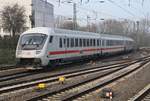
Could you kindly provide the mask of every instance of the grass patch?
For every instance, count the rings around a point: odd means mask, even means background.
[[[0,65],[5,64],[9,64],[7,65],[11,64],[15,64],[16,62],[15,53],[15,49],[0,49]]]

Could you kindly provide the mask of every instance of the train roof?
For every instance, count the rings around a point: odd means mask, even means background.
[[[60,36],[64,35],[75,36],[86,37],[90,38],[88,37],[93,37],[97,38],[100,37],[104,39],[106,38],[107,39],[123,40],[127,40],[132,41],[134,40],[128,37],[117,35],[103,34],[99,33],[87,32],[81,31],[77,31],[62,29],[55,28],[41,27],[35,27],[37,28],[33,28],[23,33],[23,34],[32,33],[43,33],[49,35],[60,35]]]

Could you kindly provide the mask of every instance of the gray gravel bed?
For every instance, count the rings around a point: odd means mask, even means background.
[[[105,87],[108,88],[109,88],[113,90],[114,94],[113,100],[112,101],[127,101],[141,90],[146,86],[149,84],[150,84],[150,65],[147,66],[138,70],[132,74],[129,75]],[[79,100],[76,101],[109,101],[111,100],[107,99],[101,98],[101,90],[103,89],[100,89],[94,92],[92,92],[83,98],[82,98]]]

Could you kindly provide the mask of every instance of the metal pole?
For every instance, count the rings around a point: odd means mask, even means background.
[[[73,3],[73,29],[76,30],[77,28],[77,20],[76,22],[77,18],[77,14],[76,7],[76,3]]]
[[[136,32],[137,36],[137,48],[139,48],[140,44],[139,46],[140,41],[139,36],[139,21],[135,22],[137,23],[137,34]]]
[[[89,32],[90,30],[90,25],[89,21],[90,17],[88,15],[87,17],[87,28]]]

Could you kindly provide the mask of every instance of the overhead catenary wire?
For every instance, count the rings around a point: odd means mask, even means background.
[[[129,0],[129,3],[127,4],[125,4],[119,1],[119,3],[120,3],[124,6],[128,6],[133,12],[133,10],[137,12],[138,13],[143,14],[140,16],[143,16],[145,18],[146,15],[143,10],[132,5],[134,4],[132,3],[136,4],[134,3],[141,5],[141,3],[139,2],[133,2],[133,0],[131,4],[131,0]],[[134,16],[134,18],[135,18],[135,17]]]
[[[77,7],[81,10],[88,10],[89,12],[93,12],[93,11],[98,13],[96,14],[100,14],[100,13],[104,15],[110,16],[110,17],[122,19],[127,19],[125,18],[121,18],[115,15],[109,14],[104,12],[100,12],[89,9],[79,6]],[[115,2],[114,0],[106,0],[112,3],[116,6],[120,8],[130,15],[135,18],[138,18],[139,19],[134,13],[129,10],[128,10]],[[131,0],[129,0],[128,1],[128,7],[129,5],[132,9],[134,7],[131,7],[131,2],[132,1],[132,3],[140,3],[141,5],[145,3],[144,2],[147,0],[141,0],[137,2],[138,1],[135,2]],[[80,1],[82,5],[83,0],[80,0]],[[90,0],[88,0],[88,3],[90,3]],[[142,13],[144,16],[145,18],[145,14],[143,14],[143,12]],[[122,3],[122,0],[121,1],[120,3]],[[136,10],[135,7],[134,10]],[[71,1],[69,0],[67,0],[69,1]],[[74,0],[71,0],[72,1]],[[85,0],[85,1],[86,1],[87,0]],[[58,2],[58,1],[57,0],[57,2]],[[85,2],[85,4],[86,4],[86,3]],[[138,9],[138,11],[139,11],[139,10]],[[140,12],[141,12],[141,11],[140,10]]]
[[[105,12],[97,11],[83,7],[77,5],[77,8],[83,11],[84,11],[93,12],[91,13],[95,12],[96,12],[96,13],[101,15],[101,14],[112,17],[112,18],[125,19],[127,18],[122,18],[118,16],[110,14]],[[61,3],[60,6],[61,4],[65,5],[72,6],[72,4],[64,3],[60,2]],[[60,1],[51,0],[49,1],[57,2],[57,3]],[[87,15],[88,15],[87,12],[85,12],[86,14]],[[89,1],[88,0],[88,2],[89,2]]]
[[[116,2],[118,3],[126,8],[127,8],[127,5],[129,7],[130,11],[134,11],[134,13],[137,12],[136,14],[137,16],[137,13],[141,14],[141,17],[136,17],[138,16],[134,17],[134,16],[132,17],[138,19],[136,20],[142,19],[146,17],[148,13],[146,11],[145,13],[145,8],[143,7],[147,5],[145,5],[144,6],[145,1],[148,5],[149,1],[150,3],[150,0],[148,0],[147,1],[147,3],[146,1],[146,0],[136,0],[137,1],[132,0],[128,0],[128,2],[124,3],[123,4],[122,0],[120,0]],[[135,7],[135,5],[136,5],[136,6]],[[137,7],[138,6],[140,7]],[[140,8],[141,7],[143,8]]]
[[[106,0],[108,1],[116,6],[120,8],[127,13],[134,17],[135,17],[135,14],[134,14],[128,10],[121,6],[115,2],[111,0]]]

